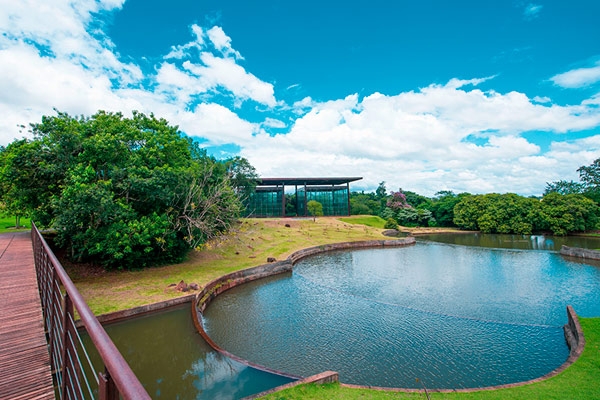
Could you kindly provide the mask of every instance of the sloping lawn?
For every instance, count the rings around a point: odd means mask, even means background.
[[[363,225],[345,223],[335,218],[322,217],[313,222],[312,218],[308,219],[244,219],[230,235],[207,245],[202,251],[192,251],[186,261],[180,264],[151,268],[135,271],[120,271],[107,272],[101,268],[63,263],[67,271],[93,312],[97,315],[161,301],[189,294],[194,292],[179,293],[168,285],[183,280],[187,283],[196,283],[202,286],[220,276],[238,270],[266,263],[269,256],[281,261],[294,252],[304,248],[331,243],[379,239],[386,239],[379,229]]]

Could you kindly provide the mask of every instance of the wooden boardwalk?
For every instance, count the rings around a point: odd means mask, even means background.
[[[30,232],[20,232],[18,233],[0,234],[0,399],[55,399],[48,351],[44,330],[42,313],[35,271]]]

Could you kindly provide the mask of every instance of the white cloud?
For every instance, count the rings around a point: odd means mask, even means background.
[[[217,50],[221,51],[224,55],[233,57],[237,59],[243,59],[240,53],[234,50],[231,46],[231,38],[225,34],[222,28],[218,26],[214,26],[214,27],[206,31],[206,33],[213,44]]]
[[[523,15],[526,20],[530,20],[534,19],[538,17],[543,7],[544,6],[540,5],[531,3],[525,7]]]
[[[274,90],[273,85],[262,81],[252,74],[246,72],[244,68],[237,64],[233,59],[216,57],[212,53],[204,52],[200,57],[203,64],[195,64],[187,60],[183,64],[184,69],[190,73],[198,77],[200,81],[204,82],[207,87],[213,88],[222,87],[234,94],[234,96],[245,100],[250,99],[272,107],[276,105],[277,102],[274,96]]]
[[[266,118],[262,125],[265,127],[276,128],[282,129],[287,127],[286,123],[280,120],[268,117],[269,118]]]
[[[551,101],[552,100],[548,97],[544,96],[535,96],[533,99],[534,102],[539,103],[550,103]]]
[[[208,144],[213,145],[219,145],[231,143],[235,143],[241,145],[246,145],[258,130],[258,126],[242,119],[226,107],[213,103],[202,103],[197,106],[193,112],[180,112],[172,117],[174,121],[179,121],[180,128],[192,136],[202,137],[208,140]]]
[[[564,73],[558,74],[549,79],[557,85],[566,88],[579,88],[589,86],[594,84],[600,82],[600,60],[594,66],[585,68],[579,68],[568,71]]]
[[[91,115],[99,109],[128,112],[135,109],[144,112],[153,112],[187,128],[190,135],[206,134],[209,143],[223,143],[224,137],[239,140],[249,137],[257,128],[232,112],[226,113],[224,107],[212,103],[213,95],[224,94],[232,98],[236,104],[249,100],[272,106],[277,104],[272,85],[245,71],[235,60],[243,58],[231,46],[231,39],[217,26],[206,31],[198,25],[191,25],[192,42],[173,47],[164,58],[170,60],[155,66],[155,70],[144,73],[138,65],[121,61],[113,43],[102,31],[97,19],[99,11],[114,11],[122,6],[123,1],[98,1],[90,0],[46,2],[27,0],[17,2],[0,0],[0,29],[4,33],[0,37],[0,107],[4,116],[0,121],[0,145],[24,134],[18,126],[40,121],[42,115],[53,114],[53,107],[74,115]],[[210,108],[223,119],[220,127],[233,129],[230,134],[215,128],[215,117],[204,111]],[[210,53],[207,41],[220,53],[227,57],[222,59]],[[196,108],[197,100],[202,100],[204,104]],[[203,51],[201,60],[197,59],[198,51]],[[90,34],[92,22],[97,28]]]
[[[309,112],[298,118],[288,134],[258,135],[242,152],[263,176],[303,175],[314,176],[363,176],[364,180],[354,185],[372,189],[383,179],[392,190],[400,187],[428,195],[443,189],[481,193],[490,191],[541,194],[547,181],[576,177],[575,168],[600,155],[600,138],[568,142],[578,156],[556,150],[561,146],[557,141],[552,146],[553,150],[543,155],[540,146],[525,139],[521,134],[533,130],[561,133],[573,130],[590,129],[600,126],[600,112],[597,107],[541,105],[520,93],[512,92],[504,94],[463,89],[453,80],[447,85],[432,85],[417,92],[409,92],[388,96],[376,93],[360,100],[354,95],[337,101],[315,104],[309,99],[303,100],[302,105],[313,107]]]
[[[219,26],[208,29],[191,25],[191,42],[173,46],[160,63],[143,73],[138,65],[122,61],[113,43],[100,31],[89,34],[88,29],[98,11],[119,9],[123,1],[0,1],[0,28],[5,34],[0,36],[0,137],[0,145],[23,135],[18,125],[39,121],[42,115],[53,114],[52,107],[76,115],[91,115],[99,109],[127,112],[137,110],[163,117],[191,136],[203,137],[209,145],[237,144],[262,176],[363,176],[362,187],[373,190],[383,179],[391,190],[400,187],[427,195],[446,189],[479,193],[491,191],[540,194],[548,180],[577,179],[576,167],[589,164],[600,155],[600,132],[585,139],[568,140],[564,133],[586,130],[598,130],[600,126],[600,96],[591,97],[578,105],[561,106],[542,96],[531,99],[519,92],[502,93],[482,90],[479,85],[493,78],[453,79],[444,85],[431,85],[419,90],[390,95],[375,93],[363,97],[356,94],[320,103],[309,96],[287,107],[275,98],[273,84],[263,81],[240,65],[241,55],[231,47],[231,40]],[[215,103],[215,95],[237,103],[251,101],[268,108],[258,124],[240,118],[240,112]],[[556,76],[555,83],[567,87],[594,83],[596,67],[571,71]],[[524,137],[526,131],[542,131],[555,137],[548,150]],[[270,135],[262,129],[290,129],[284,134]]]

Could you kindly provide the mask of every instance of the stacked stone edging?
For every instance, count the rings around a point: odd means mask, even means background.
[[[583,351],[585,344],[585,340],[582,329],[577,316],[572,306],[567,306],[568,323],[564,325],[563,330],[564,328],[565,338],[570,350],[570,354],[567,361],[572,360],[571,363],[575,361],[579,357]]]
[[[560,254],[563,255],[573,257],[581,258],[585,259],[600,260],[600,251],[582,248],[571,247],[563,245],[560,250]]]

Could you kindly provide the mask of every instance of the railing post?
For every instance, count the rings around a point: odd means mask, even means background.
[[[99,389],[99,400],[119,400],[119,395],[118,390],[115,383],[112,379],[108,370],[105,368],[105,373],[98,373],[99,381],[98,379]]]
[[[68,380],[69,382],[68,376],[73,370],[70,359],[71,359],[70,354],[72,354],[73,350],[70,345],[69,334],[69,320],[73,313],[73,304],[68,293],[65,293],[64,299],[64,303],[62,331],[63,342],[62,357],[63,362],[62,375],[62,398],[67,400],[69,387]]]

